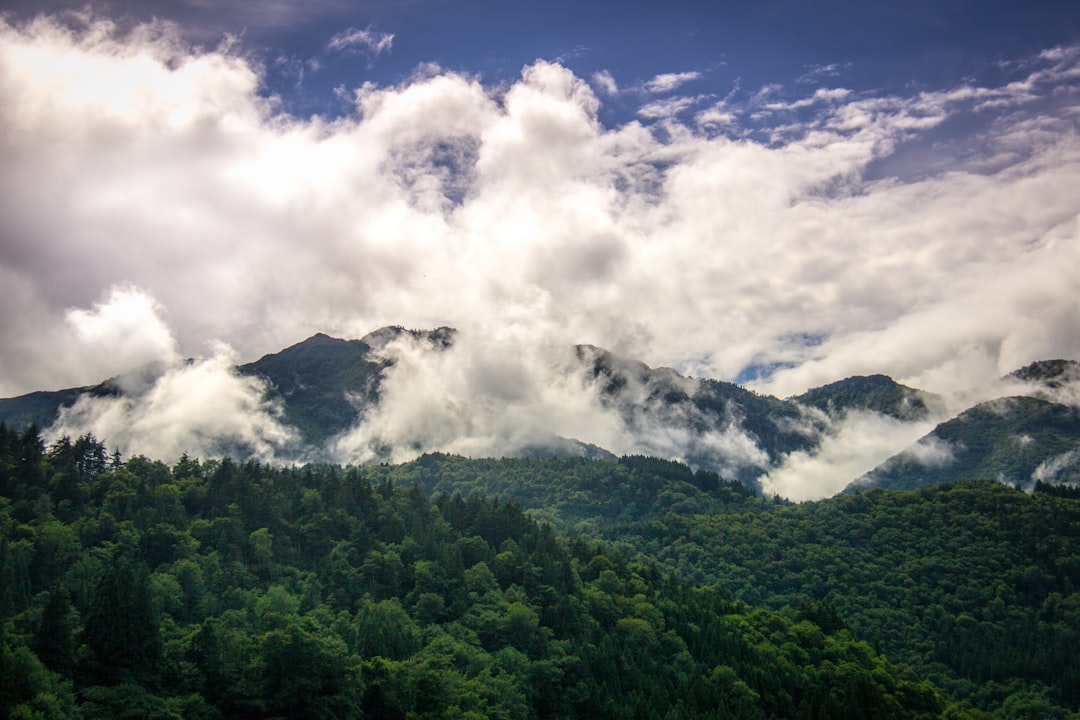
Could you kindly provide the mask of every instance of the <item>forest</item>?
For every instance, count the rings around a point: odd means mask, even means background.
[[[34,426],[19,432],[0,423],[0,717],[21,718],[938,718],[1065,718],[1077,716],[1080,596],[1080,500],[1066,492],[1025,493],[988,483],[964,483],[914,492],[871,491],[800,506],[763,498],[714,474],[651,458],[475,460],[432,454],[406,465],[281,467],[184,457],[174,464],[113,453],[91,436],[45,444]]]

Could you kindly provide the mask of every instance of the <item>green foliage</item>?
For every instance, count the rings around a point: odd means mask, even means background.
[[[934,429],[929,438],[949,454],[931,467],[915,458],[904,454],[895,456],[858,481],[855,485],[881,487],[888,489],[913,489],[933,484],[972,480],[991,480],[1030,488],[1040,468],[1056,461],[1062,465],[1054,475],[1055,482],[1080,482],[1080,412],[1077,408],[1033,397],[1018,397],[998,399],[978,405]]]
[[[303,342],[239,368],[240,373],[262,377],[271,385],[273,397],[285,399],[285,418],[299,429],[307,442],[320,444],[332,435],[355,423],[358,415],[356,402],[371,403],[377,399],[378,382],[385,365],[370,354],[370,346],[359,340],[339,340],[320,333]]]
[[[615,463],[577,459],[468,460],[446,455],[427,455],[413,463],[391,468],[364,468],[371,477],[392,477],[436,493],[454,490],[511,499],[560,530],[598,539],[660,563],[666,570],[733,595],[752,604],[793,611],[831,634],[846,629],[893,660],[905,663],[957,699],[974,703],[973,708],[997,709],[1015,691],[1009,683],[1022,683],[1056,707],[1076,710],[1079,703],[1080,638],[1070,609],[1080,595],[1080,503],[1067,488],[1041,485],[1033,496],[993,483],[961,483],[909,493],[871,491],[800,506],[764,500],[713,475],[705,482],[686,466],[649,458],[624,458]]]
[[[63,444],[36,455],[40,476],[0,500],[5,600],[0,626],[0,714],[5,717],[290,718],[836,717],[939,717],[944,705],[935,689],[859,640],[829,610],[809,605],[801,615],[752,608],[722,592],[687,585],[622,549],[583,539],[568,542],[514,505],[477,495],[439,493],[433,500],[403,477],[462,468],[455,459],[432,457],[410,466],[269,468],[250,463],[181,461],[173,468],[140,457],[94,469],[79,485],[80,513],[60,519],[48,479],[67,467],[69,448]],[[651,518],[649,502],[679,494],[678,502],[661,501],[664,517],[687,517],[686,499],[762,512],[763,502],[711,476],[668,463],[632,458],[591,468],[557,465],[627,500],[639,518]],[[5,444],[4,467],[16,466],[29,441],[19,438]],[[1064,597],[1053,610],[1066,619],[1072,607]],[[1040,698],[1016,697],[1015,704],[1026,707]],[[512,473],[540,466],[510,463]],[[635,516],[611,513],[619,522]]]
[[[387,476],[399,482],[416,484],[428,494],[453,493],[506,497],[532,510],[533,516],[548,522],[561,531],[594,531],[615,523],[633,522],[648,517],[662,517],[668,514],[684,515],[722,513],[733,507],[756,502],[754,492],[738,481],[726,481],[712,471],[692,469],[681,463],[641,456],[626,456],[615,462],[582,458],[544,458],[470,459],[437,453],[389,470]]]
[[[993,483],[954,483],[911,492],[868,491],[816,503],[697,517],[668,516],[605,529],[603,536],[649,557],[691,579],[723,589],[748,602],[775,608],[801,608],[800,614],[828,632],[844,627],[897,662],[905,663],[958,699],[969,699],[979,707],[996,710],[1014,691],[1011,684],[1018,683],[1057,708],[1078,709],[1080,696],[1080,500],[1041,493],[1030,495]]]

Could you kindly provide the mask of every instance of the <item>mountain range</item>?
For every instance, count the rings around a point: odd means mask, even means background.
[[[443,450],[475,455],[612,457],[633,453],[676,459],[761,490],[785,493],[770,480],[783,472],[798,474],[803,463],[825,464],[860,432],[876,435],[875,447],[853,464],[835,468],[830,492],[877,487],[908,489],[964,479],[988,479],[1028,488],[1036,482],[1077,484],[1080,477],[1080,363],[1068,359],[1037,362],[1008,375],[969,404],[903,385],[884,375],[850,377],[786,399],[763,395],[729,382],[684,376],[670,368],[656,368],[588,344],[556,350],[539,376],[485,355],[461,372],[484,380],[444,397],[407,368],[433,362],[435,378],[458,372],[459,332],[447,327],[421,331],[389,326],[350,341],[320,334],[257,361],[228,368],[230,375],[261,396],[244,411],[266,413],[277,434],[267,431],[256,441],[227,435],[229,425],[201,427],[187,440],[192,451],[245,457],[268,444],[279,461],[386,461]],[[191,359],[177,368],[151,365],[92,386],[40,392],[0,400],[0,421],[11,427],[40,426],[58,434],[95,433],[108,444],[116,441],[87,419],[87,407],[123,401],[129,413],[160,391],[163,379],[199,362]],[[554,383],[583,403],[587,416],[568,432],[555,421],[548,427],[539,401]],[[486,428],[471,416],[477,406],[494,418]],[[426,403],[401,419],[406,402]]]

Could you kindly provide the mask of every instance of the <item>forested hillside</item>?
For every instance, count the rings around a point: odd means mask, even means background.
[[[977,405],[937,427],[915,446],[927,449],[928,453],[904,452],[895,456],[851,484],[848,489],[853,490],[868,486],[908,490],[929,485],[984,478],[1027,488],[1038,481],[1075,484],[1080,478],[1080,411],[1077,407],[1034,397],[1005,397]]]
[[[396,481],[406,468],[277,467],[184,458],[172,467],[143,457],[120,458],[89,437],[44,446],[34,430],[16,433],[0,425],[0,718],[529,718],[533,717],[718,718],[940,718],[948,703],[932,685],[854,637],[825,605],[778,612],[753,608],[729,595],[677,581],[643,558],[588,539],[565,540],[506,501],[456,494],[429,498],[417,487]],[[950,718],[970,714],[955,706]]]
[[[509,498],[563,531],[596,538],[654,562],[688,580],[717,588],[747,602],[776,609],[822,606],[837,614],[831,619],[882,651],[893,661],[906,663],[955,697],[990,712],[1027,705],[1040,708],[1033,716],[1050,717],[1080,708],[1080,499],[1068,488],[1041,486],[1033,495],[991,482],[958,483],[911,492],[871,491],[798,505],[758,498],[738,483],[725,481],[716,474],[653,458],[627,457],[615,462],[562,459],[473,460],[433,454],[402,466],[363,468],[372,478],[390,475],[431,492],[458,491]]]

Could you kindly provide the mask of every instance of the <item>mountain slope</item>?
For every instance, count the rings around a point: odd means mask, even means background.
[[[900,449],[942,413],[943,399],[878,375],[850,377],[787,399],[761,395],[729,382],[683,376],[671,368],[654,367],[588,344],[558,350],[529,365],[523,349],[501,345],[459,345],[454,329],[412,330],[393,325],[349,341],[321,334],[236,368],[223,362],[217,376],[223,387],[240,376],[246,387],[231,389],[242,400],[218,413],[219,423],[198,425],[198,413],[212,398],[190,403],[186,413],[196,416],[175,448],[205,455],[232,453],[240,460],[258,449],[260,459],[290,462],[318,460],[375,462],[441,451],[494,456],[580,456],[609,458],[637,454],[680,460],[759,489],[779,470],[793,479],[814,461],[822,474],[852,446],[864,454],[838,472],[851,473],[824,485],[830,492]],[[970,477],[998,478],[1023,485],[1036,479],[1067,481],[1076,475],[1075,433],[1060,411],[1018,402],[1033,425],[1011,425],[993,412],[972,413],[955,426],[948,424],[858,481],[858,486],[912,487]],[[51,425],[59,410],[83,398],[125,399],[124,403],[90,404],[64,416],[66,434],[122,435],[128,428],[150,427],[163,438],[176,423],[161,398],[189,399],[193,386],[174,382],[169,393],[154,385],[204,361],[190,361],[179,369],[149,366],[90,387],[36,393],[0,401],[0,421],[16,428]],[[1053,404],[1079,405],[1080,362],[1055,360],[1032,364],[1002,379],[1005,389]],[[221,433],[248,423],[258,431],[222,438]],[[886,423],[869,432],[864,413],[873,413]],[[149,419],[142,407],[147,398],[159,404]],[[876,431],[876,445],[856,436]],[[104,416],[111,424],[92,424]]]
[[[47,427],[55,421],[60,408],[74,404],[79,397],[90,391],[91,386],[54,391],[38,391],[15,397],[0,399],[0,421],[14,428],[24,428],[33,424],[42,428]]]
[[[902,420],[922,420],[930,414],[932,407],[940,404],[940,398],[936,395],[902,385],[887,376],[878,374],[869,376],[855,376],[810,390],[791,399],[797,403],[818,409],[831,416],[841,415],[851,410],[868,410]]]
[[[614,463],[583,460],[476,460],[432,454],[401,466],[361,468],[366,477],[420,487],[430,493],[497,496],[518,504],[558,530],[605,540],[615,547],[632,550],[687,579],[732,593],[738,598],[775,609],[815,607],[842,620],[855,635],[984,709],[999,708],[1012,692],[1042,695],[1075,711],[1080,700],[1080,500],[1044,492],[1026,493],[992,482],[955,482],[908,492],[870,491],[796,505],[755,497],[744,488],[682,465],[649,458],[625,457]],[[1050,707],[1031,717],[1055,717]]]
[[[282,399],[287,421],[301,431],[304,441],[320,445],[333,435],[355,423],[363,407],[377,402],[380,377],[388,362],[376,357],[370,345],[361,340],[341,340],[319,333],[302,342],[238,368],[240,373],[265,378],[270,388],[271,396]]]
[[[1002,398],[980,404],[941,424],[910,448],[890,459],[850,485],[848,491],[869,487],[892,489],[909,489],[970,479],[982,479],[1029,487],[1036,481],[1080,482],[1080,409],[1034,397],[1017,396]]]
[[[666,434],[678,431],[685,440],[680,457],[690,464],[714,470],[752,485],[764,469],[776,462],[786,453],[812,447],[816,434],[806,431],[808,419],[796,404],[773,397],[760,395],[734,384],[715,380],[683,377],[670,368],[652,368],[643,363],[623,358],[600,348],[585,345],[576,347],[577,358],[584,364],[586,373],[597,383],[601,401],[621,417],[626,426],[643,438],[657,437],[655,450],[645,445],[644,452],[663,456],[661,440]]]
[[[1054,359],[1052,360],[1038,361],[1015,371],[1006,376],[1007,379],[1013,379],[1028,382],[1038,383],[1052,389],[1057,389],[1080,379],[1080,362],[1066,359]]]

